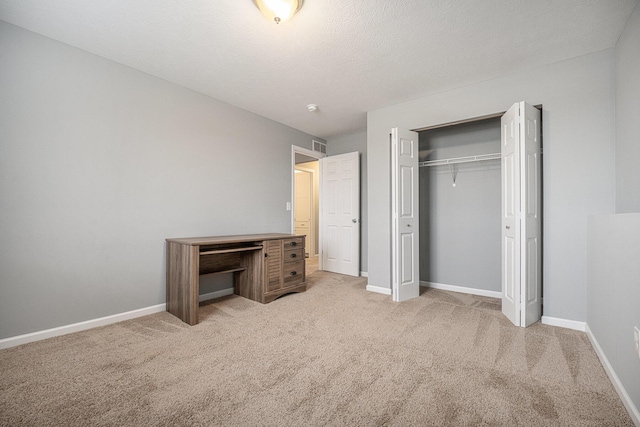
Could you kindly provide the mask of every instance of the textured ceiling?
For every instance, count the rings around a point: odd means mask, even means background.
[[[327,139],[365,129],[367,111],[453,88],[613,47],[638,0],[305,0],[303,8],[288,22],[278,25],[268,22],[250,0],[0,0],[0,19],[186,87],[322,138]],[[305,106],[310,103],[319,104],[319,111],[310,114]]]

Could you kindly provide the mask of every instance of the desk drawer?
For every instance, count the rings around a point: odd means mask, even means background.
[[[303,247],[303,238],[301,237],[295,237],[297,238],[293,238],[285,239],[283,241],[284,245],[284,249],[286,250],[299,247]]]
[[[285,262],[283,267],[284,285],[285,287],[304,282],[304,274],[305,270],[304,259],[298,261],[292,262]]]
[[[299,247],[296,249],[289,249],[284,251],[284,255],[283,260],[285,262],[289,262],[301,260],[304,260],[304,249],[303,247]]]

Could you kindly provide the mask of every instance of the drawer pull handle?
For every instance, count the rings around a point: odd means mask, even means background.
[[[294,241],[290,243],[290,246],[296,246],[297,244],[298,243]]]
[[[297,256],[297,254],[293,253],[295,254],[291,254],[290,257],[292,258],[296,258]]]
[[[294,271],[290,272],[291,277],[292,276],[294,276],[298,273],[295,271]]]

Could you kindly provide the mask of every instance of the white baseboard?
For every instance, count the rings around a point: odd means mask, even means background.
[[[166,310],[166,304],[162,303],[157,305],[99,318],[72,324],[8,338],[0,339],[0,349],[4,349],[28,343],[89,329],[139,317],[161,312]]]
[[[365,290],[369,291],[383,294],[387,295],[391,295],[393,293],[392,292],[391,288],[379,287],[380,286],[367,285]]]
[[[360,276],[364,277],[368,277],[368,272],[364,271],[361,271],[360,274]]]
[[[586,322],[570,320],[559,318],[552,317],[548,316],[542,316],[541,321],[542,324],[566,328],[580,331],[585,332],[587,326]]]
[[[218,298],[225,296],[234,294],[234,289],[233,287],[221,290],[199,295],[199,302],[200,302],[213,299]]]
[[[480,289],[463,287],[432,282],[424,281],[420,281],[421,286],[450,291],[497,298],[502,298],[501,292],[484,290]],[[542,316],[541,323],[553,326],[561,327],[580,331],[584,332],[586,327],[586,322],[577,321],[547,316]]]
[[[501,292],[472,288],[458,286],[426,281],[420,281],[420,285],[424,287],[428,287],[455,292],[470,294],[474,295],[485,296],[495,298],[502,298]]]
[[[587,324],[585,326],[585,331],[591,343],[616,391],[621,399],[632,420],[636,426],[640,426],[640,412],[633,402],[620,381],[613,368],[609,362],[604,352]]]

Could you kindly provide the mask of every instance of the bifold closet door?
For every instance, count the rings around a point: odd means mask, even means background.
[[[504,115],[501,120],[502,190],[502,312],[514,325],[525,327],[541,319],[542,268],[541,251],[541,175],[540,141],[541,135],[540,110],[524,102],[520,102],[513,105]]]
[[[401,129],[393,128],[391,136],[392,154],[391,170],[392,192],[392,292],[394,301],[404,301],[419,296],[419,240],[418,165],[419,137],[416,132]]]

